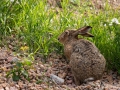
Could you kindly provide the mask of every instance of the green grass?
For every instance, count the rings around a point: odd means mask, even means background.
[[[119,48],[120,42],[120,32],[119,34],[120,25],[118,24],[114,24],[111,26],[109,25],[111,21],[111,19],[116,18],[120,21],[119,17],[120,13],[118,10],[114,10],[106,3],[106,7],[105,5],[104,10],[102,9],[96,9],[93,4],[92,5],[90,1],[88,2],[83,1],[85,0],[74,0],[74,3],[79,5],[75,6],[70,3],[69,4],[69,0],[67,0],[61,3],[62,7],[62,10],[54,8],[50,8],[47,4],[45,0],[29,0],[29,3],[28,0],[16,0],[13,2],[8,1],[10,0],[1,0],[0,3],[1,4],[0,11],[0,31],[1,43],[3,43],[3,37],[9,36],[10,35],[15,34],[18,39],[22,37],[22,42],[25,42],[27,46],[28,46],[30,50],[29,52],[42,54],[43,55],[47,57],[48,54],[52,52],[56,52],[61,53],[63,49],[62,45],[58,42],[57,38],[59,34],[65,30],[65,29],[72,28],[76,29],[86,25],[89,25],[93,27],[92,31],[90,32],[95,36],[93,39],[89,38],[86,38],[95,43],[95,45],[99,48],[101,52],[105,57],[107,61],[107,66],[111,69],[117,69],[120,73],[120,46]]]

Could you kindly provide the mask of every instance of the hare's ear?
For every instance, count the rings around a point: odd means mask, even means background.
[[[88,33],[82,34],[80,34],[80,35],[88,37],[95,37],[93,35],[87,32]]]
[[[92,28],[91,26],[86,26],[78,29],[77,30],[74,34],[76,37],[76,35],[80,35],[88,37],[94,37],[92,34],[88,33]]]
[[[88,32],[93,28],[90,26],[87,26],[77,29],[78,32],[83,33],[84,33],[84,34]]]
[[[81,33],[85,33],[89,32],[92,28],[91,26],[87,26],[83,27],[76,30],[79,31]]]

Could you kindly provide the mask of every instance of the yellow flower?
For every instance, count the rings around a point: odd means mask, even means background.
[[[27,46],[22,46],[20,49],[23,51],[26,51],[30,48]]]

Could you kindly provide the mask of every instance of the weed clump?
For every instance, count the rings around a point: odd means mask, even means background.
[[[95,35],[95,38],[89,40],[92,41],[99,48],[101,52],[105,57],[107,61],[107,66],[112,69],[117,69],[120,73],[120,62],[119,64],[120,56],[120,52],[119,44],[120,46],[119,38],[120,34],[119,31],[120,25],[119,23],[111,22],[112,18],[117,18],[112,21],[119,20],[115,22],[120,22],[119,14],[120,16],[120,12],[117,10],[112,9],[108,2],[104,2],[105,6],[101,6],[101,8],[96,7],[92,2],[88,2],[81,0],[76,0],[72,1],[72,5],[68,0],[60,2],[60,4],[62,8],[49,6],[47,2],[47,0],[29,0],[29,2],[26,0],[14,0],[13,2],[9,0],[1,0],[0,3],[1,3],[0,10],[0,39],[0,45],[4,43],[4,38],[7,36],[15,35],[18,39],[23,38],[21,42],[26,43],[29,48],[29,52],[42,54],[43,55],[47,57],[48,54],[52,52],[56,52],[61,53],[63,49],[62,50],[62,45],[60,45],[57,39],[58,35],[66,29],[71,28],[76,28],[76,29],[83,26],[89,25],[93,27],[93,30],[90,32]]]

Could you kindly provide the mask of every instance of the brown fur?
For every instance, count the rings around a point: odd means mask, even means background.
[[[94,80],[100,79],[102,75],[105,68],[106,62],[106,61],[104,57],[100,52],[96,46],[91,42],[87,40],[83,39],[79,39],[78,36],[79,34],[85,36],[93,37],[94,36],[88,33],[89,32],[87,31],[91,29],[92,28],[89,26],[84,27],[77,30],[68,30],[64,32],[60,35],[58,39],[59,39],[59,40],[64,46],[64,53],[66,57],[70,62],[69,64],[70,64],[71,69],[74,76],[75,82],[78,86],[79,85],[84,82],[85,79],[90,78],[94,78]]]

